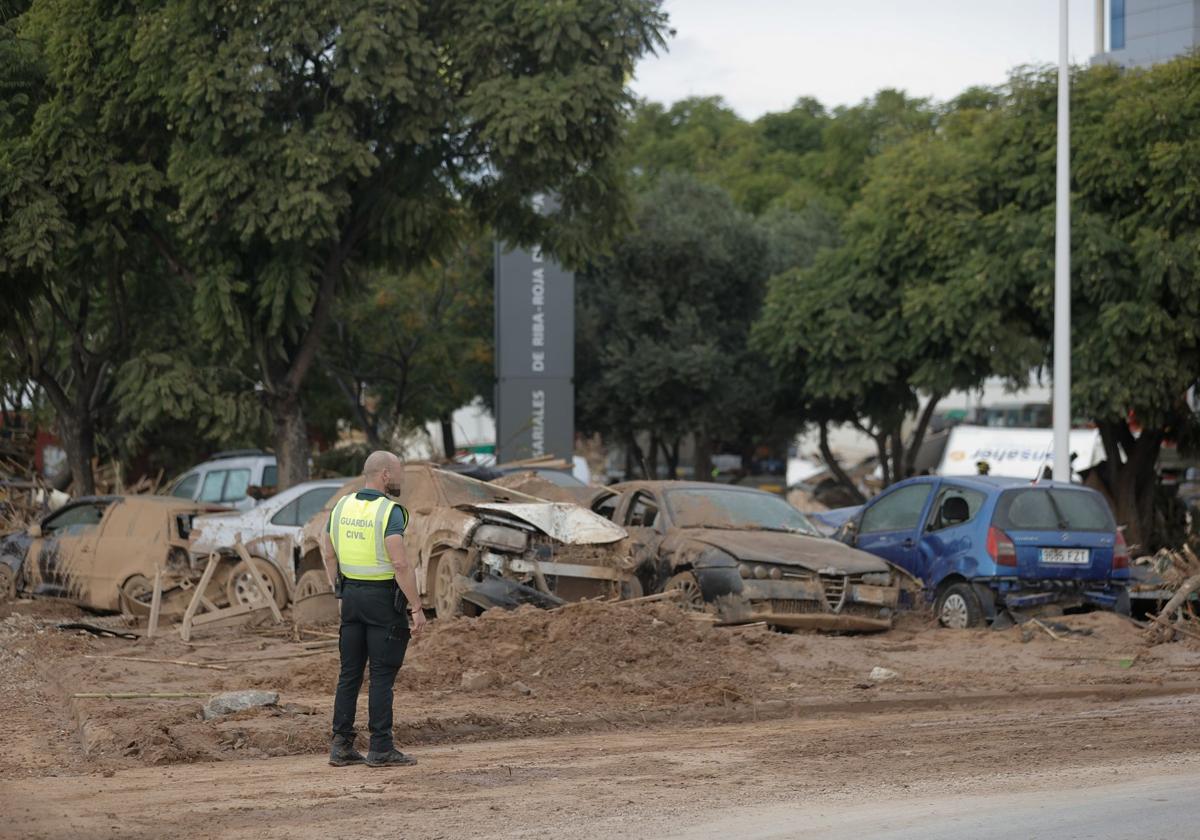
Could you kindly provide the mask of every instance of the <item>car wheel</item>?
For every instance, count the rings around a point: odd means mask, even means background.
[[[470,570],[470,562],[465,552],[458,550],[446,550],[439,555],[435,576],[433,601],[437,618],[452,618],[478,614],[473,606],[463,601],[460,586],[457,581],[459,576],[466,576]]]
[[[663,592],[678,590],[681,593],[676,602],[685,609],[693,611],[702,611],[705,607],[703,596],[695,574],[689,571],[676,574],[667,580]]]
[[[981,626],[983,622],[983,613],[980,601],[972,586],[966,583],[955,583],[944,589],[937,599],[935,606],[935,612],[941,625],[951,629],[966,629]]]
[[[310,569],[302,574],[297,582],[295,593],[295,600],[300,600],[331,591],[325,571],[318,569]]]
[[[14,570],[10,567],[6,565],[0,564],[0,604],[16,598],[16,576]]]
[[[232,569],[226,583],[226,597],[230,606],[256,604],[260,601],[259,589],[253,585],[250,566],[240,559]],[[287,593],[285,581],[280,573],[270,561],[260,558],[255,558],[257,568],[262,570],[266,578],[266,587],[278,607],[282,609],[287,604]]]
[[[139,574],[134,574],[124,581],[121,587],[122,590],[129,599],[135,601],[147,601],[149,596],[151,596],[153,591],[153,585],[151,581],[143,575]]]

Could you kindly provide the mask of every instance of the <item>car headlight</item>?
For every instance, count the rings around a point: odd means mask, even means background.
[[[741,563],[738,567],[739,574],[741,578],[746,579],[753,577],[754,571],[752,565],[745,563]]]
[[[478,527],[474,533],[473,538],[474,542],[492,548],[504,551],[519,553],[524,552],[528,543],[528,536],[524,531],[492,524],[485,524]]]
[[[861,579],[862,583],[866,585],[886,587],[892,585],[892,576],[890,572],[877,572],[864,574]]]

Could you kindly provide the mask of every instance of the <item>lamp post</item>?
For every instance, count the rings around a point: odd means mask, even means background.
[[[1068,15],[1068,0],[1059,0],[1059,52],[1057,132],[1055,266],[1053,366],[1053,479],[1057,481],[1071,481],[1069,438],[1071,419],[1070,396],[1071,369],[1070,350],[1070,223],[1069,116]]]

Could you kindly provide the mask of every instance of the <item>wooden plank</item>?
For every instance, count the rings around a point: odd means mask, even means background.
[[[157,635],[159,618],[161,609],[162,597],[162,570],[160,567],[156,572],[154,580],[151,608],[146,634],[146,638],[153,638]]]
[[[212,612],[205,613],[194,618],[192,622],[193,627],[205,626],[230,621],[250,619],[254,614],[260,614],[266,611],[268,607],[251,604],[241,604]]]
[[[180,633],[182,640],[186,642],[190,640],[193,620],[203,598],[203,594],[210,582],[220,559],[218,553],[214,552],[210,555],[200,581],[185,613],[180,626]]]
[[[83,658],[96,659],[102,659],[159,664],[168,664],[216,670],[229,670],[223,665],[182,660],[110,655],[89,655],[85,654]]]
[[[211,696],[211,692],[82,692],[72,694],[73,698],[127,699],[166,699],[199,698]]]

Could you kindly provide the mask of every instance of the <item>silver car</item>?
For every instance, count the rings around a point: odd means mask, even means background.
[[[250,570],[232,551],[234,544],[241,543],[251,555],[269,561],[269,586],[281,607],[294,594],[297,578],[296,571],[304,524],[325,507],[328,501],[348,479],[337,478],[304,482],[267,498],[250,510],[210,514],[196,517],[192,525],[190,551],[203,556],[215,552],[229,557],[228,575],[225,579],[225,593],[230,604],[247,603],[252,600]]]

